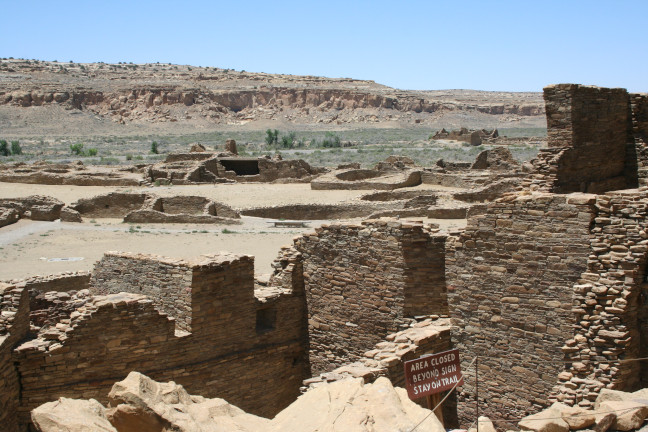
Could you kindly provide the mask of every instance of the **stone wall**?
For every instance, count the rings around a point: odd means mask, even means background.
[[[91,284],[91,292],[102,295],[117,293],[124,291],[146,295],[155,302],[159,310],[175,318],[177,329],[191,332],[192,325],[192,310],[191,306],[193,270],[191,263],[178,259],[174,259],[151,255],[114,252],[106,252],[100,261],[96,263],[92,273]]]
[[[648,287],[646,283],[648,259],[648,189],[621,191],[596,197],[597,216],[592,227],[591,248],[587,263],[587,268],[573,288],[574,298],[572,311],[575,316],[573,337],[566,341],[562,349],[568,362],[552,399],[591,408],[596,396],[602,388],[630,391],[645,387],[648,383],[648,362],[632,360],[648,356],[646,336],[648,327]]]
[[[33,276],[25,279],[8,281],[12,284],[19,284],[23,285],[30,291],[48,292],[51,291],[65,292],[74,290],[77,291],[89,288],[90,276],[90,272],[84,271],[71,271],[50,275],[41,276],[43,275]]]
[[[452,340],[462,354],[463,368],[476,356],[480,356],[479,365],[480,381],[488,384],[480,386],[480,406],[483,414],[497,418],[523,417],[546,406],[548,396],[562,369],[563,354],[560,347],[573,335],[572,288],[586,268],[589,251],[589,227],[594,217],[594,198],[590,195],[568,195],[535,194],[531,195],[513,195],[490,204],[469,218],[466,231],[447,240],[446,275],[451,316],[460,328]],[[469,424],[474,417],[475,381],[473,376],[468,376],[459,400],[459,416]]]
[[[110,254],[98,267],[103,276],[99,284],[116,291],[119,280],[124,292],[95,297],[71,313],[67,319],[61,319],[57,325],[39,333],[36,338],[23,343],[14,350],[13,359],[20,371],[21,387],[20,421],[23,426],[29,422],[28,412],[36,406],[62,396],[74,398],[91,397],[103,402],[112,384],[135,369],[157,380],[174,380],[195,394],[223,398],[249,412],[271,417],[297,398],[301,383],[307,376],[304,294],[298,283],[260,289],[255,297],[252,257],[228,255],[206,256],[196,260],[175,262],[160,258],[123,254]],[[155,301],[140,294],[155,287],[152,281],[126,281],[124,273],[135,272],[141,267],[149,268],[146,276],[156,276],[161,269],[172,275],[179,275],[176,290],[189,288],[192,322],[191,333],[176,331],[174,320],[160,311]],[[110,267],[118,263],[124,268],[123,273],[114,273],[115,282],[110,280]],[[167,281],[169,293],[173,293],[171,282]],[[152,263],[157,259],[162,263],[157,267]],[[190,278],[188,286],[184,278],[187,274]]]
[[[430,235],[421,223],[407,223],[394,220],[371,220],[358,225],[350,224],[325,225],[295,240],[295,249],[303,255],[304,284],[306,293],[309,323],[310,363],[314,373],[330,370],[359,358],[387,335],[408,325],[414,315],[443,314],[447,312],[444,272],[444,236]]]
[[[18,410],[20,402],[20,387],[18,373],[11,358],[13,346],[27,335],[29,328],[29,306],[28,291],[23,286],[4,284],[0,283],[0,296],[1,300],[0,307],[0,423],[4,431],[11,432],[16,432],[20,430],[18,426]]]
[[[632,121],[632,135],[634,139],[634,145],[629,147],[631,150],[631,155],[635,157],[637,164],[635,168],[636,172],[637,182],[638,186],[644,186],[648,185],[648,94],[635,94],[630,94]]]
[[[573,84],[561,84],[545,87],[544,92],[546,108],[549,148],[562,148],[552,191],[561,193],[578,192],[600,193],[609,190],[626,188],[625,168],[627,143],[631,142],[628,127],[631,122],[628,92],[624,89],[613,89]]]

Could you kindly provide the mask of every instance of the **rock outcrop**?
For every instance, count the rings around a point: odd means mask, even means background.
[[[64,432],[99,431],[114,432],[166,431],[187,432],[224,432],[228,431],[251,432],[287,432],[291,431],[310,432],[330,432],[343,430],[348,432],[412,430],[416,425],[418,432],[444,432],[443,426],[432,413],[411,401],[404,389],[394,388],[387,378],[379,378],[372,384],[364,384],[361,379],[348,379],[329,384],[324,384],[307,392],[271,420],[249,414],[221,399],[211,399],[190,395],[183,387],[172,382],[158,383],[137,372],[131,372],[126,379],[114,385],[108,397],[109,403],[107,409],[94,400],[85,401],[62,398],[57,401],[44,404],[32,411],[32,422],[38,432]]]

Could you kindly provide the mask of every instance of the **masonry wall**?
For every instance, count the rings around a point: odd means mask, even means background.
[[[554,390],[552,399],[587,407],[593,406],[597,394],[603,388],[631,391],[645,387],[648,380],[648,364],[644,361],[632,361],[648,354],[646,339],[648,327],[648,311],[646,275],[648,248],[648,189],[620,191],[596,197],[597,216],[591,230],[591,250],[587,263],[587,268],[573,288],[574,298],[572,311],[575,316],[573,335],[562,347],[567,363],[559,377],[560,383]]]
[[[634,93],[630,95],[632,122],[632,136],[634,140],[634,145],[630,147],[632,154],[635,158],[636,162],[635,174],[637,178],[637,183],[640,187],[648,185],[648,94],[640,94]]]
[[[397,331],[410,323],[414,315],[447,313],[447,301],[445,295],[444,256],[444,237],[431,235],[425,231],[422,224],[402,222],[395,220],[366,221],[359,225],[347,224],[324,225],[313,233],[295,239],[295,249],[302,254],[304,281],[308,311],[308,324],[311,369],[314,374],[329,370],[359,358],[387,335]]]
[[[548,132],[548,144],[550,148],[559,148],[563,149],[558,165],[557,175],[552,190],[559,193],[580,192],[600,193],[609,190],[622,189],[626,187],[626,146],[632,141],[629,131],[631,117],[628,92],[624,89],[614,88],[603,88],[573,84],[550,85],[544,89]]]
[[[192,323],[192,302],[191,298],[192,266],[181,260],[148,255],[114,252],[107,252],[101,260],[94,267],[90,284],[92,293],[103,295],[125,291],[134,292],[145,295],[153,299],[160,310],[176,319],[177,329],[185,331],[191,331]]]
[[[111,294],[97,297],[72,313],[68,320],[16,348],[12,357],[20,371],[22,390],[20,421],[23,426],[29,422],[29,411],[36,406],[59,397],[92,398],[104,402],[112,385],[135,369],[159,381],[175,380],[193,394],[223,398],[249,412],[271,417],[292,402],[298,395],[302,380],[308,376],[308,366],[305,361],[304,293],[284,288],[263,305],[254,295],[253,257],[224,255],[209,257],[195,261],[176,263],[183,273],[187,267],[192,276],[191,286],[193,314],[192,333],[177,332],[173,320],[159,311],[155,301],[134,293]],[[273,306],[276,312],[273,328],[257,329],[257,309]],[[140,257],[122,261],[126,271],[135,271],[140,265]],[[124,284],[124,291],[130,289],[139,293],[138,287]]]
[[[11,432],[19,431],[18,424],[18,410],[20,402],[20,387],[18,373],[12,361],[11,356],[12,349],[15,344],[26,336],[29,330],[29,306],[28,291],[22,286],[0,284],[0,296],[1,300],[0,309],[0,423],[4,431]]]
[[[30,291],[36,291],[45,292],[52,291],[65,292],[73,290],[77,291],[89,288],[90,276],[90,272],[82,271],[66,272],[51,275],[39,276],[35,276],[20,280],[11,281],[10,283],[19,283]]]
[[[460,330],[455,333],[452,343],[461,351],[463,369],[478,354],[480,381],[488,384],[480,386],[479,398],[482,414],[496,418],[521,418],[546,406],[547,398],[563,367],[562,344],[573,335],[572,288],[586,268],[589,251],[589,227],[594,216],[592,195],[569,195],[533,194],[501,199],[481,209],[482,213],[470,217],[465,232],[447,241],[447,263],[448,297],[451,315]],[[469,425],[474,417],[475,379],[473,374],[466,376],[466,384],[459,396],[459,418]],[[511,425],[501,424],[506,429]]]

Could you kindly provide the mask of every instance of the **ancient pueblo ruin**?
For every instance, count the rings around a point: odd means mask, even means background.
[[[445,398],[442,408],[445,428],[475,428],[478,415],[480,429],[556,431],[579,430],[632,430],[641,428],[648,413],[648,340],[648,96],[615,89],[561,83],[544,88],[548,143],[530,163],[518,164],[504,146],[484,151],[473,164],[440,162],[434,167],[420,167],[407,158],[393,156],[369,170],[353,165],[329,169],[314,167],[302,161],[238,157],[234,141],[218,152],[195,147],[192,152],[171,154],[162,162],[119,169],[90,168],[79,164],[5,164],[0,169],[0,182],[40,184],[133,185],[134,192],[110,193],[68,204],[45,195],[0,200],[0,227],[22,219],[77,222],[106,216],[140,223],[210,223],[236,226],[243,215],[290,221],[331,220],[299,236],[276,253],[270,278],[257,279],[252,255],[219,253],[186,259],[120,251],[107,252],[90,270],[8,281],[0,285],[0,425],[7,431],[45,430],[67,413],[76,412],[98,430],[209,430],[316,430],[322,423],[350,431],[369,418],[380,424],[387,410],[397,430],[433,430],[443,430],[436,418],[404,396],[404,361],[458,348],[465,381]],[[345,189],[364,191],[355,203],[264,206],[238,211],[227,204],[196,196],[159,197],[148,186],[158,181],[168,184],[208,184],[234,182],[309,182],[313,191]],[[430,220],[467,219],[465,228],[444,229]],[[493,131],[459,132],[469,140],[493,139]],[[331,402],[330,418],[314,408]],[[453,187],[457,190],[420,189],[422,185]],[[385,392],[391,399],[380,399],[372,388]]]

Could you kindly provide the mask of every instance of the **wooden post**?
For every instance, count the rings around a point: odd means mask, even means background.
[[[434,393],[436,394],[426,396],[427,400],[428,409],[433,410],[435,406],[436,406],[440,403],[442,399],[441,397],[441,393]],[[445,427],[443,413],[441,404],[434,412],[436,416],[443,426]]]

